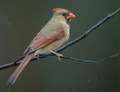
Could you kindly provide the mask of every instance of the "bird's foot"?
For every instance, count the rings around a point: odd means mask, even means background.
[[[63,55],[53,51],[54,50],[48,50],[51,52],[56,55],[57,55],[59,61],[61,61],[61,58]]]

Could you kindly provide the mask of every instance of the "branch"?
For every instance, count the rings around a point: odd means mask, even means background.
[[[55,51],[55,52],[59,52],[69,47],[78,42],[86,37],[97,28],[99,27],[108,20],[110,19],[118,13],[120,12],[120,8],[117,9],[117,10],[110,14],[110,13],[104,18],[95,25],[88,30],[84,33],[75,39],[73,40],[61,47],[56,50]],[[79,59],[71,57],[64,57],[64,56],[60,58],[67,59],[68,59],[81,62],[90,63],[100,63],[105,61],[109,59],[116,58],[114,57],[120,56],[120,52],[118,53],[117,53],[113,55],[100,60],[95,61],[87,60]],[[19,65],[22,61],[22,58],[23,60],[25,56],[26,55],[22,56],[14,61],[10,63],[3,65],[0,66],[0,70],[6,69],[11,67]],[[48,56],[55,56],[53,53],[49,52],[45,54],[41,54],[39,58],[39,59],[46,58]],[[30,62],[38,59],[38,56],[34,56],[31,60]],[[29,54],[31,54],[30,52]]]
[[[64,56],[61,58],[66,59],[67,59],[76,61],[86,63],[97,63],[98,64],[106,61],[110,59],[115,58],[119,56],[120,56],[120,52],[115,54],[114,54],[110,56],[103,59],[98,60],[94,61],[90,60],[79,59],[71,57],[64,57]]]

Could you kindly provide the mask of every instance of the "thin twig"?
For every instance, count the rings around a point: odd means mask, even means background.
[[[106,61],[110,59],[115,58],[119,56],[120,56],[120,52],[115,54],[114,54],[110,56],[99,60],[93,61],[94,60],[89,60],[79,59],[71,57],[64,57],[64,56],[61,58],[66,59],[67,59],[80,62],[87,63],[97,63],[98,64]]]
[[[75,39],[73,40],[61,47],[56,50],[55,51],[55,52],[59,52],[65,49],[70,46],[71,46],[84,38],[88,35],[94,30],[99,27],[108,20],[110,19],[118,13],[120,12],[120,8],[118,9],[114,12],[110,14],[110,13],[103,19],[95,25],[92,27],[87,31],[86,32]],[[95,61],[87,60],[79,59],[71,57],[62,57],[60,58],[66,59],[70,59],[76,61],[90,63],[98,63],[103,62],[109,59],[114,58],[118,56],[120,56],[120,53],[117,53],[113,55],[100,60]],[[3,65],[0,66],[0,70],[6,69],[11,67],[19,65],[22,61],[22,59],[26,56],[21,56],[21,57],[10,63]],[[50,53],[42,54],[41,55],[39,58],[39,59],[44,58],[48,56],[54,56],[54,54],[53,54],[49,52]],[[34,56],[31,61],[37,60],[38,59],[37,56]]]

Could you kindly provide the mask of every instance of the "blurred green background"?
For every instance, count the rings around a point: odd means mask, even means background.
[[[0,0],[0,58],[0,65],[2,65],[10,62],[21,56],[24,50],[25,50],[29,43],[33,38],[39,31],[48,21],[51,18],[52,14],[51,10],[54,8],[64,8],[70,10],[77,17],[73,19],[71,23],[71,36],[69,42],[83,33],[102,19],[110,13],[111,13],[120,7],[120,0]],[[60,63],[57,59],[57,57],[50,57],[43,59],[30,63],[25,69],[19,77],[16,83],[10,88],[5,85],[7,81],[10,76],[17,67],[13,67],[5,70],[0,71],[0,92],[120,92],[120,57],[115,58],[108,61],[100,64],[96,64],[80,63],[75,61],[69,60],[62,60]],[[97,29],[86,38],[78,43],[66,49],[60,53],[66,56],[70,56],[83,59],[96,60],[109,56],[115,53],[120,51],[120,41],[119,43],[120,35],[120,13],[119,13],[100,27]]]

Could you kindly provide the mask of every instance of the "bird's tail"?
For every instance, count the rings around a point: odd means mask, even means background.
[[[20,74],[27,65],[31,59],[35,56],[35,52],[29,55],[26,55],[26,56],[22,62],[15,71],[10,77],[8,80],[7,84],[14,84]]]

